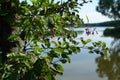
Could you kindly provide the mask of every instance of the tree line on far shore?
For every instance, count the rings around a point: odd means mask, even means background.
[[[116,27],[120,27],[120,20],[115,20],[117,21],[109,21],[97,23],[86,23],[85,26],[98,26],[103,27],[103,26]]]

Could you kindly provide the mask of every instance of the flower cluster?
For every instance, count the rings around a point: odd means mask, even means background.
[[[96,30],[96,28],[90,29],[92,28],[87,27],[85,30],[85,31],[88,36],[92,34],[93,36],[95,33],[95,31],[97,35],[98,33]]]

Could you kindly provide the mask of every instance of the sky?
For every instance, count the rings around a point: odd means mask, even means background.
[[[93,2],[92,3],[88,3],[86,4],[82,7],[81,8],[80,13],[79,13],[81,18],[83,18],[83,21],[86,23],[88,23],[86,17],[87,15],[89,19],[89,23],[97,23],[106,21],[110,21],[111,19],[106,16],[105,16],[100,13],[96,11],[96,6],[98,5],[98,1],[100,0],[92,0]]]

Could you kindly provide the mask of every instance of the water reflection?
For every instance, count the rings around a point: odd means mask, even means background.
[[[104,60],[103,57],[100,57],[96,58],[97,67],[98,67],[96,70],[97,74],[98,72],[99,77],[104,78],[102,77],[107,77],[108,79],[109,80],[120,80],[120,49],[117,51],[113,52],[110,56],[110,60]]]
[[[107,77],[108,79],[106,80],[120,80],[120,39],[116,39],[116,37],[112,43],[111,42],[112,46],[111,44],[111,50],[110,59],[109,60],[105,60],[104,57],[97,57],[95,61],[96,61],[97,65],[97,67],[96,72],[97,72],[99,77],[104,78],[102,77]]]

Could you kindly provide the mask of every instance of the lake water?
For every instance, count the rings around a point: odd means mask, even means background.
[[[71,56],[71,63],[68,63],[63,65],[64,67],[64,72],[62,76],[57,76],[57,80],[116,80],[120,80],[120,76],[120,72],[119,71],[115,71],[117,72],[115,74],[110,70],[105,70],[104,72],[104,69],[113,69],[108,67],[113,67],[114,65],[109,66],[111,65],[109,64],[112,64],[109,60],[108,63],[109,63],[107,66],[106,62],[107,63],[106,59],[105,61],[104,59],[102,63],[101,60],[102,62],[100,55],[98,54],[89,54],[87,51],[87,50],[82,49],[80,53],[76,54]],[[115,38],[108,37],[104,37],[103,35],[103,31],[104,31],[106,27],[97,27],[96,30],[98,33],[97,35],[96,33],[93,35],[89,35],[89,36],[85,33],[85,28],[76,29],[76,31],[82,30],[83,31],[84,31],[83,33],[79,34],[77,39],[80,39],[78,38],[83,37],[85,39],[89,38],[93,40],[94,41],[98,41],[100,40],[106,42],[108,47],[110,47],[112,42],[114,39]],[[118,72],[118,75],[117,76],[119,79],[116,79],[114,78],[117,73]],[[114,76],[113,79],[111,77],[113,76],[114,74]],[[119,68],[120,70],[120,66],[119,64]],[[118,69],[114,69],[116,70]],[[109,72],[110,71],[112,72]]]

